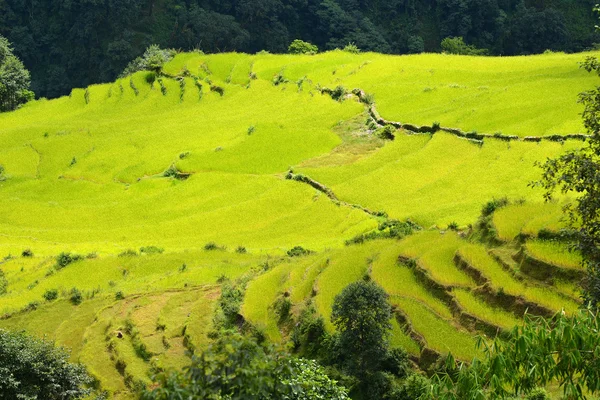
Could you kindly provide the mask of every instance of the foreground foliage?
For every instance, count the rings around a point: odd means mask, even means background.
[[[582,255],[584,264],[587,268],[588,276],[584,284],[585,300],[593,307],[598,308],[600,304],[600,85],[593,89],[580,94],[579,100],[584,106],[583,118],[585,127],[591,136],[587,142],[587,146],[578,151],[571,151],[557,158],[548,160],[542,165],[544,172],[541,184],[547,191],[545,197],[550,200],[554,191],[559,190],[564,193],[575,193],[579,196],[575,202],[565,207],[570,223],[570,228],[577,241],[577,249]],[[600,76],[600,61],[594,57],[588,57],[581,66],[589,72],[595,72]]]
[[[86,387],[92,382],[83,366],[69,363],[69,354],[61,348],[56,348],[49,342],[31,337],[23,333],[12,333],[0,329],[0,397],[4,399],[57,399],[66,400],[82,398],[91,392]]]
[[[158,400],[192,398],[211,399],[282,399],[310,400],[317,399],[344,400],[348,399],[346,390],[327,377],[323,369],[313,361],[293,358],[268,346],[259,345],[252,339],[233,332],[220,332],[220,338],[201,355],[193,358],[192,363],[183,373],[176,372],[157,376],[159,387],[145,393],[143,398],[147,400]]]
[[[513,395],[527,394],[539,387],[544,387],[554,382],[559,382],[567,399],[586,399],[588,395],[600,392],[600,321],[597,314],[590,310],[583,310],[573,316],[569,316],[562,312],[549,319],[538,317],[527,317],[525,325],[515,327],[506,339],[497,339],[489,346],[480,338],[479,345],[484,348],[485,356],[483,361],[475,359],[470,365],[455,363],[452,357],[448,358],[443,372],[438,373],[432,394],[434,398],[447,400],[501,398]]]

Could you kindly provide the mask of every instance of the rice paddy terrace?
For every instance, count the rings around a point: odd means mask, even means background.
[[[7,290],[0,297],[0,327],[43,334],[72,349],[72,359],[83,362],[111,398],[126,399],[157,370],[182,367],[188,360],[187,351],[205,347],[224,282],[244,281],[245,293],[239,314],[275,343],[290,343],[291,324],[279,318],[275,305],[284,296],[292,302],[292,319],[310,307],[325,318],[327,330],[334,297],[348,284],[368,274],[388,292],[396,313],[392,342],[407,349],[424,368],[438,355],[450,352],[464,361],[476,356],[475,335],[495,336],[519,323],[525,312],[547,316],[562,308],[569,312],[579,307],[577,281],[583,276],[578,255],[567,251],[564,243],[544,239],[560,228],[562,199],[544,204],[540,190],[527,185],[541,175],[534,163],[583,145],[577,94],[595,85],[596,78],[577,68],[585,54],[499,58],[438,55],[388,56],[369,53],[355,55],[338,51],[309,56],[178,53],[159,76],[143,71],[115,82],[74,90],[68,98],[35,101],[14,112],[0,114],[0,163],[5,168],[0,187],[0,267]],[[491,200],[507,197],[508,203],[482,218],[482,206]],[[313,252],[293,258],[285,253],[297,245]],[[79,306],[68,301],[74,287],[84,296]],[[492,238],[493,246],[476,239],[484,234]],[[389,121],[387,141],[380,133]]]

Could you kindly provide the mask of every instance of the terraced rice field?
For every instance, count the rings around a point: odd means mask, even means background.
[[[9,286],[0,297],[0,328],[28,330],[72,349],[72,359],[85,364],[111,398],[130,399],[138,386],[148,384],[154,371],[183,367],[189,360],[188,351],[201,351],[207,344],[223,282],[246,282],[240,317],[275,343],[289,344],[293,324],[277,315],[276,302],[287,298],[293,322],[306,307],[313,306],[330,333],[336,330],[329,318],[335,297],[348,283],[371,278],[386,290],[395,309],[391,344],[406,348],[416,361],[427,364],[433,355],[450,352],[463,361],[478,356],[474,338],[480,334],[490,338],[521,322],[524,310],[542,314],[578,308],[575,276],[581,272],[580,257],[565,250],[565,244],[536,240],[541,229],[556,231],[562,227],[561,206],[570,199],[558,198],[556,203],[543,203],[540,190],[527,186],[541,174],[533,164],[583,145],[579,139],[524,141],[524,137],[574,134],[582,132],[576,94],[595,84],[596,80],[576,67],[586,54],[552,54],[527,57],[483,58],[425,54],[396,57],[368,53],[355,55],[338,51],[310,56],[179,53],[165,68],[159,80],[144,72],[110,83],[74,90],[68,98],[34,101],[16,112],[0,114],[0,163],[7,171],[0,187],[0,267]],[[376,111],[387,120],[426,126],[438,120],[441,126],[518,136],[510,141],[496,139],[468,140],[447,132],[420,135],[405,129],[395,130],[393,142],[376,136],[368,107],[351,94],[334,101],[321,88],[359,88],[374,96]],[[486,201],[507,197],[511,204],[494,212],[490,225],[498,236],[495,249],[476,241],[477,220]],[[380,233],[380,224],[408,219],[421,228],[405,238],[386,238],[344,245],[359,234]],[[84,258],[61,269],[55,261],[60,252],[78,253]],[[298,244],[313,253],[291,258],[285,252]],[[73,287],[82,292],[84,300],[79,306],[67,301]],[[43,295],[56,289],[59,299],[47,302]],[[286,179],[289,170],[304,177],[304,181]],[[547,270],[560,272],[562,279],[547,279]],[[536,275],[536,264],[547,269]]]

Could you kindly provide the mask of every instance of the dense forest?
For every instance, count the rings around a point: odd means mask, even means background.
[[[0,33],[14,45],[15,53],[31,72],[33,90],[37,96],[54,97],[68,93],[71,88],[114,79],[132,59],[139,55],[151,44],[185,50],[200,49],[206,52],[232,51],[255,52],[262,50],[285,53],[290,42],[297,38],[312,42],[323,51],[353,43],[363,50],[400,54],[439,51],[441,40],[447,37],[463,37],[466,43],[487,50],[493,55],[537,54],[546,50],[573,52],[593,47],[598,38],[594,25],[593,1],[587,0],[277,0],[25,0],[0,0]]]

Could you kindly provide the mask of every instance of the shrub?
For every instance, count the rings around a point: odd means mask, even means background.
[[[525,399],[528,400],[550,400],[550,397],[544,388],[535,388],[527,395]]]
[[[429,389],[431,384],[430,380],[424,376],[419,374],[411,374],[404,382],[395,392],[391,398],[404,399],[417,399],[426,398],[425,396],[429,393]]]
[[[344,86],[339,85],[334,89],[332,90],[330,94],[332,99],[338,101],[343,101],[348,92]]]
[[[437,132],[441,129],[441,125],[440,122],[436,121],[432,123],[432,133],[436,133]]]
[[[44,294],[43,293],[43,298],[47,301],[52,301],[57,299],[58,297],[58,290],[56,289],[49,289],[51,290],[46,290]]]
[[[291,54],[306,54],[313,55],[318,52],[318,47],[308,42],[303,41],[296,38],[289,46],[287,51]]]
[[[22,257],[30,258],[33,257],[34,254],[33,254],[32,250],[28,249],[24,249],[22,253]]]
[[[244,254],[247,253],[247,249],[243,246],[238,246],[236,249],[236,253],[240,254]]]
[[[125,297],[122,291],[117,291],[115,294],[115,300],[123,300]]]
[[[498,199],[494,199],[485,204],[482,210],[482,215],[485,217],[492,215],[496,210],[507,205],[508,205],[509,201],[505,196],[504,198]]]
[[[75,287],[71,289],[69,299],[72,304],[77,305],[81,304],[83,300],[83,296],[80,290]]]
[[[76,254],[61,252],[56,258],[55,270],[60,270],[73,263],[82,260],[84,257],[80,255]]]
[[[171,49],[162,49],[157,45],[152,45],[147,48],[142,56],[137,58],[130,62],[120,76],[123,77],[130,75],[136,72],[145,70],[153,72],[154,74],[158,74],[161,72],[163,65],[172,59],[176,53],[176,51]],[[146,78],[147,82],[149,78],[147,74]]]
[[[391,125],[386,125],[385,127],[381,128],[376,131],[376,135],[382,139],[387,140],[394,140],[395,138],[395,128]]]
[[[274,309],[276,313],[279,317],[280,322],[284,321],[289,317],[292,305],[292,303],[288,297],[284,296],[277,299],[274,305]]]
[[[205,244],[204,249],[205,250],[209,251],[220,250],[225,250],[225,247],[223,246],[219,246],[214,242],[209,242]]]
[[[140,249],[140,253],[143,254],[162,254],[164,251],[164,249],[156,246],[147,246],[145,247],[141,247]]]
[[[448,225],[448,229],[454,231],[458,231],[459,227],[458,223],[454,221],[449,224]]]
[[[8,285],[8,281],[5,276],[4,272],[1,269],[0,272],[0,296],[5,294],[7,293]]]
[[[289,81],[284,77],[282,73],[276,74],[272,81],[274,86],[278,86],[281,84],[288,83]]]
[[[255,126],[251,125],[253,126],[251,126],[248,128],[247,133],[248,135],[252,135],[255,131]]]
[[[488,55],[488,49],[479,49],[471,45],[467,45],[462,37],[447,37],[441,41],[441,47],[443,52],[451,54],[464,55]]]
[[[312,253],[313,252],[307,249],[306,249],[301,246],[295,246],[295,247],[287,251],[287,255],[290,257],[296,257],[308,255]]]
[[[118,257],[134,257],[138,255],[138,254],[135,250],[131,249],[128,249],[124,251],[120,253],[119,253]]]
[[[355,43],[349,43],[344,47],[343,51],[354,54],[359,54],[361,51],[356,45]]]

